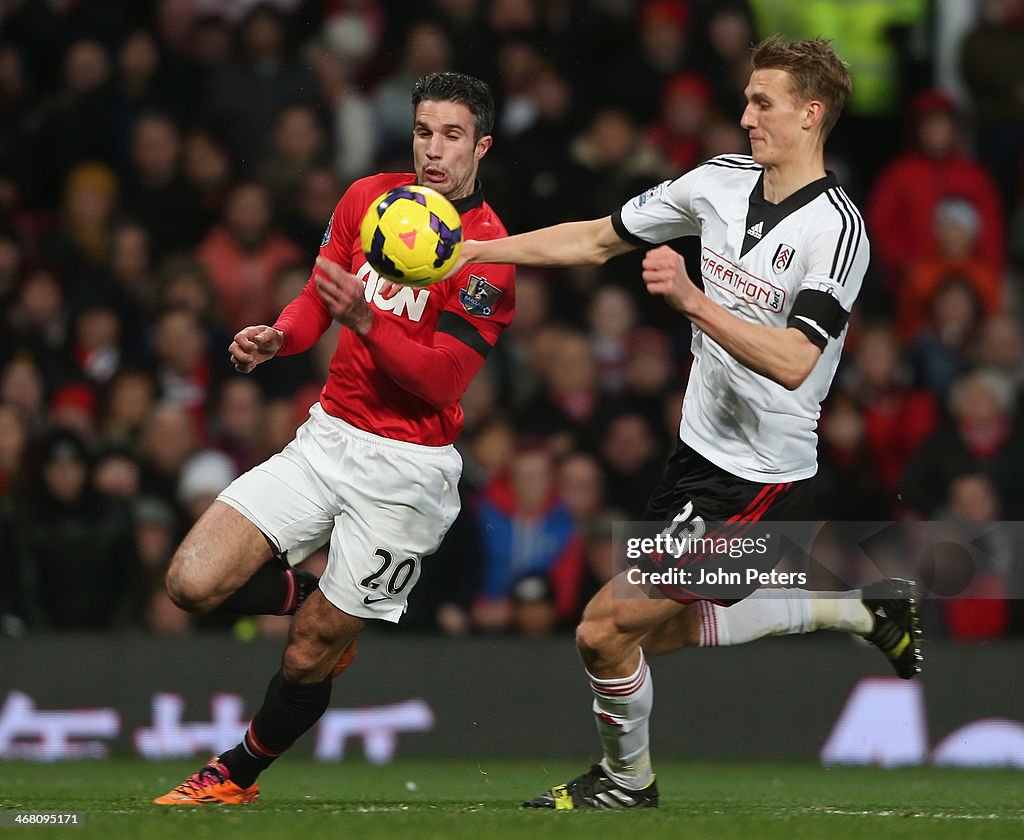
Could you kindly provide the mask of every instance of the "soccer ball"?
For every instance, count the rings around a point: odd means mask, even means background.
[[[462,225],[458,212],[447,198],[429,187],[411,185],[391,189],[374,200],[363,219],[360,230],[361,245],[369,263],[378,274],[397,283],[414,287],[428,286],[442,279],[456,262],[462,243]]]

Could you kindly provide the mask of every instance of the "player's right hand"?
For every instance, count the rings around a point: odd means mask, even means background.
[[[260,363],[272,357],[280,350],[284,340],[284,333],[267,325],[256,325],[247,327],[238,332],[229,348],[230,358],[235,370],[242,373],[249,373]]]

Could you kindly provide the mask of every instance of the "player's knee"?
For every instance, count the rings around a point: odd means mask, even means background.
[[[282,672],[286,679],[295,682],[305,682],[320,676],[319,672],[322,668],[324,659],[324,651],[321,646],[308,639],[293,639],[288,644],[283,655],[282,666]]]
[[[613,657],[616,646],[616,642],[620,635],[614,622],[607,617],[591,617],[585,616],[576,630],[576,643],[582,659],[588,666],[605,661]]]
[[[201,613],[208,612],[214,605],[210,588],[188,573],[187,567],[176,556],[166,576],[165,585],[169,596],[174,604],[183,610],[193,613]]]

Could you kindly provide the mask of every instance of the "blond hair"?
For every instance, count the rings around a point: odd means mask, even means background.
[[[767,69],[783,70],[789,74],[792,80],[792,95],[801,103],[819,99],[824,106],[824,113],[821,123],[821,139],[825,139],[835,125],[841,112],[852,95],[852,81],[845,63],[833,51],[829,40],[819,38],[788,43],[779,35],[775,34],[766,38],[753,47],[751,59],[754,70]]]

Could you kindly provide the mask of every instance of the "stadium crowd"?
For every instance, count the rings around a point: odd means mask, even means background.
[[[1024,350],[1016,227],[1021,226],[1024,121],[1024,1],[982,1],[953,58],[964,89],[958,97],[936,89],[931,3],[878,3],[873,31],[842,26],[842,6],[774,0],[419,0],[137,0],[9,0],[0,7],[0,609],[4,634],[129,627],[163,635],[232,627],[239,634],[280,633],[289,619],[194,619],[170,604],[162,577],[179,537],[230,480],[287,444],[317,397],[336,338],[330,332],[309,355],[276,359],[247,377],[232,372],[226,349],[237,328],[271,321],[305,284],[325,225],[345,185],[367,173],[408,169],[409,91],[416,77],[447,68],[473,73],[493,85],[499,106],[494,148],[480,167],[485,194],[512,232],[613,211],[627,199],[713,155],[750,151],[740,124],[749,44],[776,28],[795,38],[835,33],[836,52],[850,60],[857,96],[830,141],[828,163],[866,214],[873,265],[852,322],[844,361],[821,422],[816,500],[821,518],[871,521],[901,519],[1017,520],[1024,511]],[[674,442],[689,359],[689,325],[643,293],[636,254],[597,269],[517,272],[517,316],[465,397],[463,513],[423,576],[401,629],[541,635],[570,627],[610,572],[612,522],[637,518]],[[1012,555],[974,571],[981,598],[947,602],[931,611],[928,634],[977,640],[1024,632]]]

